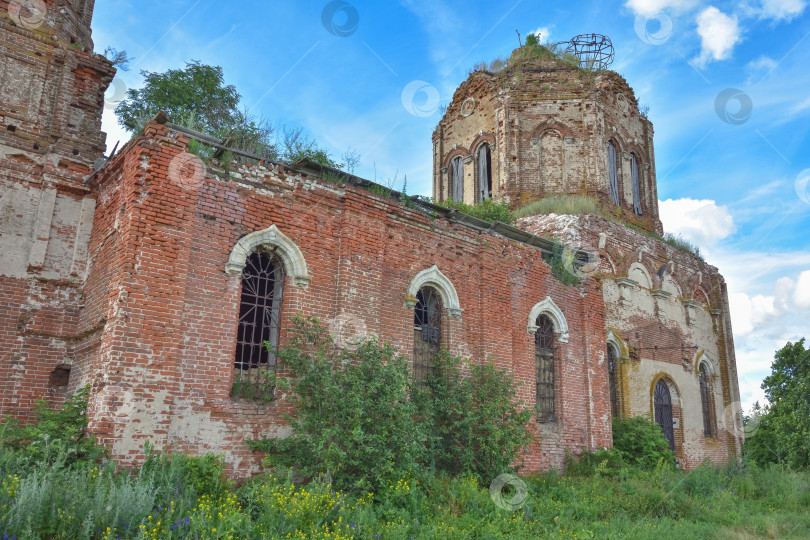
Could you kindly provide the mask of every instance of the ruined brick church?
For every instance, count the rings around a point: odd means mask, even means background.
[[[100,130],[105,91],[116,72],[108,59],[93,53],[90,26],[94,0],[38,0],[22,14],[20,0],[0,1],[0,413],[30,420],[36,399],[58,404],[79,387],[90,386],[89,429],[124,463],[137,463],[146,441],[195,454],[221,452],[235,477],[260,471],[260,457],[248,449],[244,440],[285,435],[286,399],[267,386],[267,375],[282,367],[260,344],[265,340],[282,345],[297,312],[321,318],[345,347],[372,333],[411,359],[417,377],[431,369],[431,357],[442,347],[472,363],[491,362],[515,375],[521,400],[537,412],[530,427],[540,436],[525,456],[526,471],[562,467],[565,452],[611,446],[611,417],[647,415],[660,424],[682,467],[691,468],[708,459],[718,464],[740,456],[739,395],[726,285],[718,271],[697,256],[661,241],[652,124],[640,111],[632,89],[616,72],[583,70],[546,55],[515,55],[501,72],[475,71],[460,85],[433,135],[433,197],[477,204],[489,198],[519,207],[549,196],[590,196],[601,210],[581,215],[541,214],[521,218],[511,225],[487,222],[413,198],[408,204],[362,179],[304,161],[291,165],[259,160],[226,168],[204,163],[186,150],[191,134],[160,115],[113,157],[104,160],[105,136]],[[552,270],[554,240],[568,246],[571,257],[559,257],[580,280],[567,286]]]

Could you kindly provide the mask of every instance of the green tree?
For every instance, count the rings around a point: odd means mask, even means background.
[[[808,469],[810,465],[810,350],[804,347],[804,338],[796,343],[788,342],[783,348],[776,352],[770,375],[764,379],[762,386],[769,403],[763,409],[757,405],[748,421],[749,428],[753,433],[745,444],[746,455],[760,464],[771,463],[783,463],[795,469]],[[759,426],[755,428],[752,420],[759,420]]]
[[[128,90],[126,98],[115,108],[119,123],[129,130],[137,133],[142,130],[146,122],[160,111],[165,111],[173,122],[225,141],[227,146],[267,158],[293,162],[305,158],[333,168],[356,167],[360,156],[348,150],[344,157],[345,164],[332,159],[328,151],[321,147],[300,128],[282,129],[279,134],[267,120],[253,117],[241,104],[241,97],[234,85],[226,84],[222,68],[203,64],[198,61],[187,62],[184,69],[170,69],[162,73],[140,71],[145,80],[142,88]],[[212,157],[214,150],[197,141],[193,141],[189,149],[205,158]],[[108,56],[126,62],[126,53],[110,50]]]

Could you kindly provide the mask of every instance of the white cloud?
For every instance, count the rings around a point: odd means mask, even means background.
[[[729,58],[734,47],[741,40],[741,31],[736,16],[730,16],[723,13],[714,6],[710,6],[699,13],[697,17],[697,31],[701,38],[701,53],[693,62],[700,67],[704,67],[711,60],[723,60]]]
[[[784,20],[789,21],[803,12],[807,5],[806,0],[763,0],[760,15],[763,18],[772,18],[778,20]]]
[[[701,247],[710,246],[732,234],[737,230],[732,217],[726,206],[717,206],[715,200],[698,200],[687,198],[682,198],[674,200],[659,201],[659,212],[665,231],[680,235]]]
[[[776,60],[764,55],[747,63],[745,67],[745,70],[748,75],[747,84],[751,84],[759,80],[775,69],[777,65]]]
[[[808,97],[808,98],[795,105],[791,110],[791,114],[796,114],[801,112],[809,108],[810,108],[810,97]]]
[[[694,2],[690,0],[627,0],[625,6],[633,11],[636,15],[651,16],[666,10],[683,10],[690,7]]]
[[[551,39],[551,30],[548,26],[544,26],[537,29],[532,33],[537,36],[539,42],[542,44],[549,42]]]
[[[805,309],[810,309],[810,271],[804,271],[800,274],[796,284],[793,295],[793,301],[797,307]]]

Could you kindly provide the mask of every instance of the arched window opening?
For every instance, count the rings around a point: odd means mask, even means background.
[[[241,283],[242,287],[234,371],[234,382],[230,396],[271,402],[275,393],[272,381],[276,366],[276,358],[275,351],[278,346],[284,275],[283,266],[278,256],[272,251],[260,250],[248,255],[242,274]]]
[[[641,192],[639,172],[638,162],[636,158],[635,154],[631,154],[631,169],[632,185],[633,201],[634,213],[637,215],[642,215],[642,209]]]
[[[540,315],[536,321],[537,329],[535,333],[536,373],[536,398],[537,418],[538,422],[547,422],[555,420],[554,393],[554,327],[550,318],[545,315]]]
[[[611,201],[616,205],[620,204],[618,176],[617,151],[613,142],[609,142],[608,147],[609,182],[609,189]]]
[[[438,291],[431,287],[423,287],[418,292],[416,296],[417,301],[415,306],[414,319],[414,378],[418,381],[424,381],[433,369],[435,356],[440,352],[441,343],[442,303]]]
[[[706,437],[710,437],[714,435],[713,425],[711,411],[710,389],[709,376],[706,364],[701,362],[699,369],[699,376],[701,400],[702,405],[704,429],[704,433]]]
[[[669,444],[670,449],[674,451],[675,447],[672,404],[670,391],[667,385],[663,380],[659,380],[655,386],[653,399],[655,420],[661,428]]]
[[[618,355],[615,345],[609,344],[607,348],[607,359],[609,378],[611,412],[613,417],[617,417],[621,415],[621,411],[619,394],[618,375]]]
[[[492,176],[491,153],[490,147],[488,144],[484,144],[479,148],[478,159],[479,183],[479,202],[492,198]]]
[[[451,178],[450,187],[451,185],[451,191],[450,195],[452,200],[459,201],[463,201],[464,187],[464,167],[462,158],[458,156],[451,161],[451,166],[450,170]]]

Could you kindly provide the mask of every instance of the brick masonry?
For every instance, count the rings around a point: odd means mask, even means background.
[[[235,246],[248,235],[262,230],[267,241],[285,236],[277,249],[289,251],[281,316],[281,343],[296,312],[316,316],[342,333],[377,336],[410,357],[414,348],[413,311],[409,288],[421,271],[440,272],[445,305],[451,305],[448,286],[459,304],[443,314],[443,345],[469,363],[491,362],[515,375],[524,406],[535,407],[535,353],[529,313],[548,298],[563,315],[567,336],[558,322],[555,363],[555,422],[531,425],[542,439],[524,456],[527,471],[562,467],[565,454],[612,444],[606,348],[609,339],[621,349],[621,401],[624,414],[650,414],[653,383],[665,376],[674,398],[677,452],[689,467],[707,457],[718,463],[738,454],[740,441],[725,418],[739,400],[725,286],[716,269],[619,222],[659,232],[651,124],[638,114],[632,91],[616,74],[585,75],[575,70],[528,70],[505,85],[493,74],[475,73],[460,87],[434,137],[435,195],[447,198],[446,166],[455,155],[466,158],[464,200],[475,201],[477,174],[473,155],[484,141],[492,147],[496,197],[519,204],[551,194],[589,194],[608,204],[604,147],[608,139],[649,165],[644,174],[644,217],[632,213],[632,192],[622,183],[622,204],[613,209],[617,222],[593,216],[536,216],[518,223],[525,231],[592,248],[598,261],[579,287],[567,287],[553,277],[538,248],[413,209],[360,188],[332,183],[280,164],[268,163],[229,170],[209,169],[186,151],[187,138],[156,120],[95,174],[93,164],[102,154],[104,134],[99,131],[104,92],[115,72],[108,61],[92,52],[89,26],[93,2],[49,2],[44,22],[32,30],[10,20],[0,0],[0,378],[4,386],[0,412],[29,420],[36,398],[58,403],[84,384],[91,386],[90,428],[122,463],[137,464],[146,441],[195,454],[224,452],[232,475],[243,477],[260,471],[260,457],[248,450],[244,440],[288,433],[282,414],[291,410],[284,396],[267,405],[231,398],[241,284],[237,269],[228,264]],[[713,416],[719,430],[709,441],[703,436],[696,373],[701,358],[711,363]],[[686,357],[683,344],[699,348]]]

